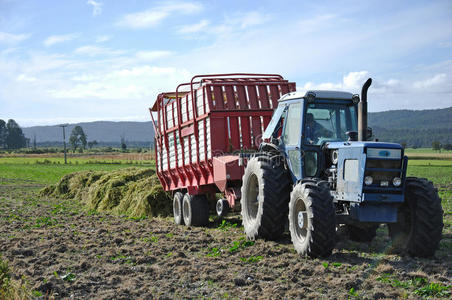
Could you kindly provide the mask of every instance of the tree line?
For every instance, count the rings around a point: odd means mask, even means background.
[[[17,149],[21,148],[26,147],[29,141],[24,135],[22,130],[15,120],[10,119],[6,122],[0,118],[0,148],[5,149]]]
[[[24,148],[29,146],[30,139],[26,138],[20,126],[15,120],[11,119],[6,122],[0,118],[0,149],[5,149],[10,150]],[[75,126],[72,130],[69,139],[69,146],[73,152],[78,151],[82,152],[88,146],[90,149],[99,144],[96,140],[88,141],[87,136],[81,126]],[[124,135],[121,135],[121,140],[120,144],[123,151],[127,149],[126,141]],[[34,136],[33,144],[33,148],[36,148],[36,136]]]
[[[374,136],[381,141],[386,142],[391,142],[403,144],[410,148],[427,148],[432,146],[432,143],[437,141],[443,145],[447,145],[452,144],[451,128],[439,128],[433,129],[429,128],[425,129],[396,129],[398,128],[388,129],[375,126],[373,129]]]

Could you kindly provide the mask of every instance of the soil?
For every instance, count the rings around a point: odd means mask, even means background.
[[[452,272],[451,235],[446,234],[436,257],[429,259],[415,259],[387,253],[390,245],[385,226],[381,226],[375,240],[370,244],[351,242],[343,235],[339,235],[337,244],[332,256],[326,259],[313,259],[301,257],[295,253],[287,232],[278,242],[258,240],[254,243],[246,242],[238,216],[231,216],[222,224],[217,219],[207,228],[175,226],[171,218],[133,219],[122,216],[102,215],[87,211],[74,201],[55,198],[39,197],[37,192],[42,186],[32,182],[0,179],[0,253],[14,271],[14,278],[26,277],[29,287],[37,298],[106,299],[154,299],[195,298],[332,299],[361,298],[369,299],[420,298],[418,288],[428,286],[429,282],[448,286],[452,285]],[[451,291],[443,290],[443,297]]]

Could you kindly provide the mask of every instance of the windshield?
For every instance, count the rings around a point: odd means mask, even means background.
[[[313,103],[308,105],[304,128],[304,143],[312,145],[320,145],[325,142],[336,141],[344,141],[348,139],[346,132],[351,131],[357,131],[357,116],[355,106],[351,105],[330,103]]]

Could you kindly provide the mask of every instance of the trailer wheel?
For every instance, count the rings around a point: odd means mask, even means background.
[[[289,229],[294,247],[297,252],[302,255],[307,255],[311,257],[327,257],[331,254],[336,242],[336,230],[335,209],[332,197],[329,192],[328,183],[324,181],[310,180],[303,180],[296,185],[292,191],[289,206]]]
[[[285,228],[291,184],[289,180],[289,174],[285,169],[279,156],[260,156],[254,157],[249,160],[242,179],[243,184],[241,190],[241,212],[244,229],[248,239],[254,240],[259,237],[272,240],[280,238]]]
[[[204,195],[197,195],[193,196],[186,193],[183,198],[183,209],[182,207],[183,214],[183,218],[185,225],[190,226],[206,226],[209,221],[209,205],[207,200]]]
[[[369,243],[375,238],[377,230],[379,227],[379,225],[358,226],[352,225],[346,225],[346,231],[350,240],[358,242],[364,242]]]
[[[183,197],[184,197],[183,193],[179,192],[177,192],[174,194],[173,201],[173,210],[174,220],[177,225],[183,225],[184,223],[183,215],[182,211],[183,203]]]
[[[226,216],[230,208],[229,206],[229,202],[225,199],[219,199],[216,204],[216,212],[219,217],[222,217]]]
[[[433,256],[438,247],[442,236],[443,222],[443,212],[440,199],[437,191],[431,182],[424,178],[417,178],[411,177],[406,179],[405,188],[405,202],[399,209],[397,223],[388,224],[389,230],[389,234],[392,240],[394,250],[404,253],[408,253],[412,256],[423,257]]]

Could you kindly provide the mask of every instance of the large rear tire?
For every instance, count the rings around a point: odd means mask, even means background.
[[[329,191],[328,183],[324,181],[310,180],[303,180],[296,185],[292,191],[289,206],[289,229],[294,247],[297,252],[302,255],[307,255],[311,257],[326,257],[330,256],[335,245],[336,241],[336,229],[335,208],[333,203],[333,199]]]
[[[392,240],[394,250],[414,256],[419,257],[428,257],[433,256],[438,247],[442,236],[443,222],[443,212],[440,199],[437,191],[428,179],[411,177],[406,179],[405,190],[405,202],[399,209],[397,223],[388,224],[389,230],[389,234]]]
[[[280,156],[265,156],[254,157],[249,160],[242,179],[243,183],[241,191],[241,212],[244,228],[247,238],[253,240],[259,237],[271,240],[280,238],[285,229],[291,185],[289,174],[284,167],[283,162]]]
[[[209,219],[209,205],[207,200],[204,195],[197,195],[193,196],[186,193],[183,198],[183,217],[185,225],[190,226],[204,226],[208,225]]]
[[[183,193],[179,192],[177,192],[174,194],[173,201],[173,210],[174,220],[177,225],[183,225],[184,223],[182,210],[183,204],[183,197],[184,197]]]

